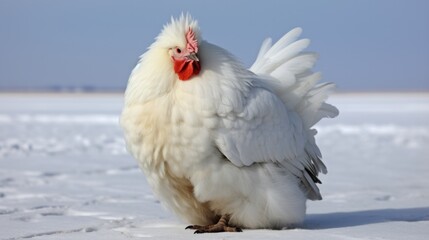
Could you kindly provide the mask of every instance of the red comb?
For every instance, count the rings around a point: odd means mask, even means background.
[[[193,52],[197,53],[198,51],[198,43],[196,39],[195,34],[191,28],[190,27],[186,35],[187,45],[187,49],[189,52]]]

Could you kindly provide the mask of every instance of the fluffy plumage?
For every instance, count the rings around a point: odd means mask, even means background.
[[[325,102],[334,85],[328,83],[316,85],[322,75],[311,71],[317,57],[314,53],[301,52],[310,44],[308,39],[297,40],[302,30],[298,28],[293,29],[272,46],[270,38],[264,41],[256,61],[250,69],[246,69],[227,51],[202,39],[197,23],[188,14],[177,19],[172,19],[141,58],[131,75],[125,95],[125,104],[121,119],[129,152],[137,159],[156,195],[166,207],[191,224],[210,224],[216,222],[222,214],[230,216],[230,224],[245,228],[280,228],[301,223],[304,218],[307,199],[322,199],[317,185],[319,172],[326,173],[326,168],[321,159],[321,154],[315,142],[316,131],[310,128],[323,117],[335,117],[339,110]],[[201,70],[187,81],[181,81],[175,73],[170,49],[189,47],[187,34],[190,28],[198,45],[198,58],[201,64]]]

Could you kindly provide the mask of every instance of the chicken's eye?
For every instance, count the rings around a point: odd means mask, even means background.
[[[180,54],[181,53],[181,49],[180,48],[176,48],[176,52]]]

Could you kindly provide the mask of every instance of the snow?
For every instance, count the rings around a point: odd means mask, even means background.
[[[426,239],[429,235],[429,190],[427,177],[429,170],[429,94],[373,94],[336,94],[328,101],[340,107],[341,115],[335,119],[324,120],[316,127],[319,133],[317,137],[329,174],[320,177],[323,183],[320,187],[325,200],[308,203],[308,214],[304,225],[300,228],[284,230],[246,230],[242,233],[224,233],[200,235],[193,235],[192,231],[184,229],[187,224],[179,221],[163,208],[153,195],[136,163],[126,151],[118,122],[123,96],[111,94],[86,95],[48,94],[1,94],[0,100],[0,239],[187,239],[194,238],[217,239]]]

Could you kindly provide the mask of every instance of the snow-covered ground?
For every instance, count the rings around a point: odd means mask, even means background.
[[[246,230],[242,233],[228,233],[193,235],[192,231],[184,229],[186,225],[164,210],[149,189],[144,176],[137,167],[136,162],[126,153],[118,120],[122,102],[122,95],[32,95],[0,94],[0,239],[136,239],[143,238],[166,239],[353,239],[429,239],[429,94],[337,94],[329,100],[340,108],[341,114],[337,119],[325,120],[317,126],[319,132],[317,139],[329,170],[328,176],[321,176],[324,201],[308,202],[308,216],[302,228],[287,230]]]

